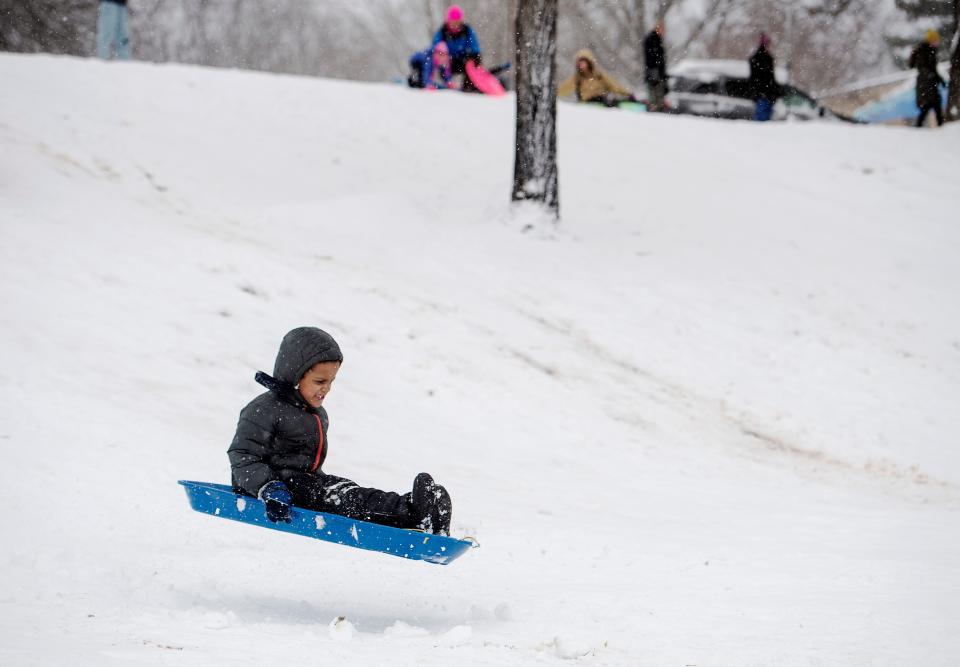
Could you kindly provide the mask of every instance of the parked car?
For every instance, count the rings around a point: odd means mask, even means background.
[[[755,106],[749,84],[749,66],[746,60],[684,60],[669,71],[669,93],[666,99],[672,112],[677,113],[728,119],[753,119]],[[792,85],[781,83],[783,95],[774,106],[773,120],[796,119],[803,120],[826,119],[853,120],[830,111],[809,94]],[[781,82],[787,80],[787,72],[781,67],[776,67],[776,79]]]

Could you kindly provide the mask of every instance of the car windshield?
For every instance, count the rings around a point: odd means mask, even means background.
[[[785,105],[789,107],[799,108],[816,109],[817,105],[815,101],[803,92],[791,86],[783,86],[783,95],[782,100]]]
[[[709,94],[715,94],[719,93],[719,84],[715,81],[705,81],[688,77],[678,76],[673,78],[670,87],[672,91],[680,93]]]
[[[748,79],[738,78],[731,78],[726,80],[725,85],[726,94],[729,96],[744,99],[753,99],[753,91]]]

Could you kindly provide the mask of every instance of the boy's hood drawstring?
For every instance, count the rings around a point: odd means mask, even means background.
[[[289,383],[279,381],[265,372],[259,371],[255,375],[256,382],[260,384],[270,391],[276,394],[282,394],[295,391],[295,386]]]
[[[281,400],[287,403],[303,409],[310,412],[317,412],[304,401],[297,390],[295,385],[285,382],[279,380],[262,371],[258,371],[255,375],[255,380]]]

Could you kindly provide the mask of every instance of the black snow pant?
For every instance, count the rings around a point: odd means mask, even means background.
[[[292,495],[294,506],[400,528],[413,528],[417,524],[411,503],[411,494],[407,493],[402,495],[377,489],[361,487],[351,480],[319,472],[317,473],[294,473],[284,480]]]
[[[477,57],[464,58],[466,57],[460,57],[456,58],[451,58],[451,72],[455,75],[462,75],[462,81],[461,92],[479,93],[480,92],[475,86],[466,73],[466,65],[467,61],[473,59],[477,65],[480,65],[481,60]]]
[[[943,126],[943,115],[939,104],[929,104],[922,107],[916,123],[916,127],[922,127],[928,114],[931,110],[934,112],[938,126]]]
[[[412,67],[410,75],[408,77],[408,86],[412,88],[418,88],[416,89],[424,88],[424,84],[422,80],[422,74],[419,67]]]

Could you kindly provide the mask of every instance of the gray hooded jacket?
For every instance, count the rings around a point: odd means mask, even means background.
[[[299,381],[315,364],[323,362],[342,362],[343,356],[334,338],[324,331],[314,327],[300,327],[289,332],[282,340],[275,364],[273,377],[259,371],[254,378],[269,390],[258,396],[241,411],[235,435],[228,451],[232,472],[232,483],[236,491],[256,496],[263,485],[274,480],[286,481],[292,474],[319,471],[328,451],[327,441],[328,417],[324,408],[313,408],[303,400],[296,388]]]

